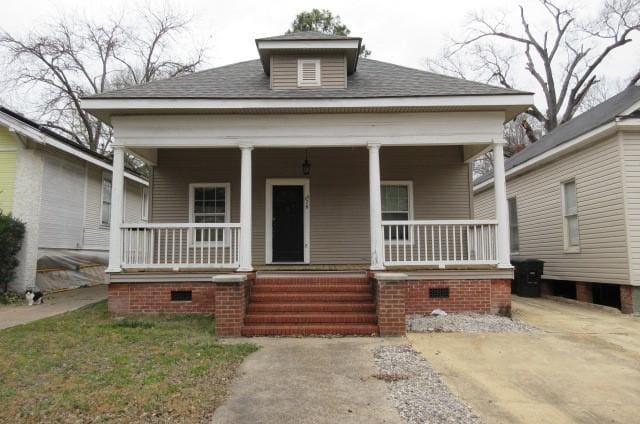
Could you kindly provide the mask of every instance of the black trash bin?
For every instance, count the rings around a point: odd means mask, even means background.
[[[525,297],[541,297],[541,279],[543,272],[544,262],[536,259],[526,259],[524,260],[512,260],[511,262],[514,267],[514,279],[512,285],[512,293]]]

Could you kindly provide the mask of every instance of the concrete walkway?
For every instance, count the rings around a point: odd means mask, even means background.
[[[469,334],[453,333],[409,334],[409,339],[443,377],[448,384],[488,423],[625,423],[638,422],[640,391],[640,319],[615,312],[545,299],[513,298],[514,316],[542,330],[538,333]]]
[[[249,356],[241,366],[240,375],[232,385],[230,398],[214,413],[213,422],[217,424],[230,423],[238,424],[251,423],[401,423],[398,412],[388,398],[385,383],[372,376],[377,373],[374,362],[373,349],[384,344],[407,343],[405,338],[392,339],[347,337],[349,338],[258,338],[241,340],[254,342],[262,347],[259,351]]]
[[[39,305],[27,306],[25,300],[25,305],[20,305],[0,306],[0,329],[7,328],[63,313],[69,311],[106,299],[107,291],[107,285],[100,285],[86,288],[82,288],[59,292],[45,295],[45,300],[43,304]]]

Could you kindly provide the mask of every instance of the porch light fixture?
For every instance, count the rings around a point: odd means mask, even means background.
[[[303,163],[302,162],[302,167],[303,175],[308,176],[310,173],[311,165],[309,161],[308,160],[308,151],[305,151],[305,159]]]

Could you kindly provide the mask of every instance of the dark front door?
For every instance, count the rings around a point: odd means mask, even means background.
[[[273,185],[272,226],[272,256],[273,262],[304,262],[304,229],[303,186],[297,185]]]

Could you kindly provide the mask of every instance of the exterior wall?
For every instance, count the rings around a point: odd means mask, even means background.
[[[495,279],[479,280],[466,279],[462,280],[420,280],[408,279],[401,274],[381,273],[381,275],[374,275],[376,306],[380,336],[396,336],[405,334],[405,322],[406,316],[415,315],[427,315],[436,309],[441,309],[449,313],[471,312],[476,313],[487,313],[511,316],[511,287],[510,280]],[[442,289],[449,288],[449,297],[430,297],[430,289]]]
[[[85,182],[85,165],[83,161],[70,157],[49,152],[45,155],[42,194],[41,200],[42,204],[40,219],[39,247],[44,248],[73,249],[83,248],[83,225]]]
[[[619,139],[621,147],[620,151],[622,162],[624,187],[625,211],[628,235],[629,272],[630,284],[640,287],[640,131],[624,132],[619,134]]]
[[[435,309],[440,309],[451,312],[500,313],[504,315],[510,313],[510,280],[432,280],[416,281],[412,280],[408,282],[407,303],[407,314],[429,314]],[[432,299],[429,295],[429,290],[438,288],[449,288],[449,298],[436,297]]]
[[[44,170],[44,151],[33,149],[20,148],[17,154],[15,181],[15,190],[12,213],[26,224],[26,230],[22,248],[18,256],[20,264],[16,272],[16,278],[8,285],[11,291],[22,292],[28,287],[35,286],[37,266],[39,229],[40,227],[41,199]]]
[[[309,160],[312,165],[310,176],[302,176],[301,165],[305,158],[305,149],[257,149],[253,151],[253,261],[255,265],[265,264],[265,194],[267,178],[310,178],[311,262],[315,264],[356,264],[370,262],[369,243],[368,152],[363,148],[309,149]],[[462,147],[448,146],[444,147],[386,147],[381,150],[381,172],[383,180],[413,180],[414,219],[466,219],[470,218],[469,167],[462,161]],[[240,194],[240,149],[210,149],[204,150],[172,149],[159,151],[158,166],[154,169],[151,196],[154,222],[188,222],[188,183],[224,182],[231,184],[231,222],[238,222]]]
[[[342,89],[346,87],[346,57],[342,54],[304,55],[297,54],[295,55],[276,55],[272,56],[270,79],[272,89],[276,90],[281,89]],[[321,74],[320,83],[320,87],[298,87],[297,84],[298,73],[297,66],[298,59],[303,59],[305,58],[314,59],[319,57]]]
[[[0,211],[9,214],[12,210],[14,191],[14,182],[15,178],[18,143],[14,140],[14,136],[4,127],[0,127]]]
[[[194,313],[215,314],[216,290],[215,283],[197,282],[175,283],[110,283],[108,289],[108,307],[110,314],[118,316],[130,314],[155,313]],[[171,301],[171,291],[192,291],[192,301]]]
[[[103,169],[96,166],[87,166],[86,175],[87,173],[86,190],[86,206],[84,214],[84,222],[83,235],[84,245],[87,249],[102,250],[108,250],[109,244],[109,227],[101,225],[101,192]]]
[[[515,258],[535,258],[545,261],[544,277],[548,279],[556,279],[572,281],[629,284],[629,278],[622,175],[620,163],[620,147],[618,138],[614,137],[600,141],[572,154],[506,181],[508,198],[516,197],[519,226],[520,252],[511,255]],[[564,250],[561,183],[571,179],[576,181],[580,244],[580,252],[570,253]],[[474,197],[475,219],[493,218],[495,209],[494,192],[492,188],[478,193]]]

